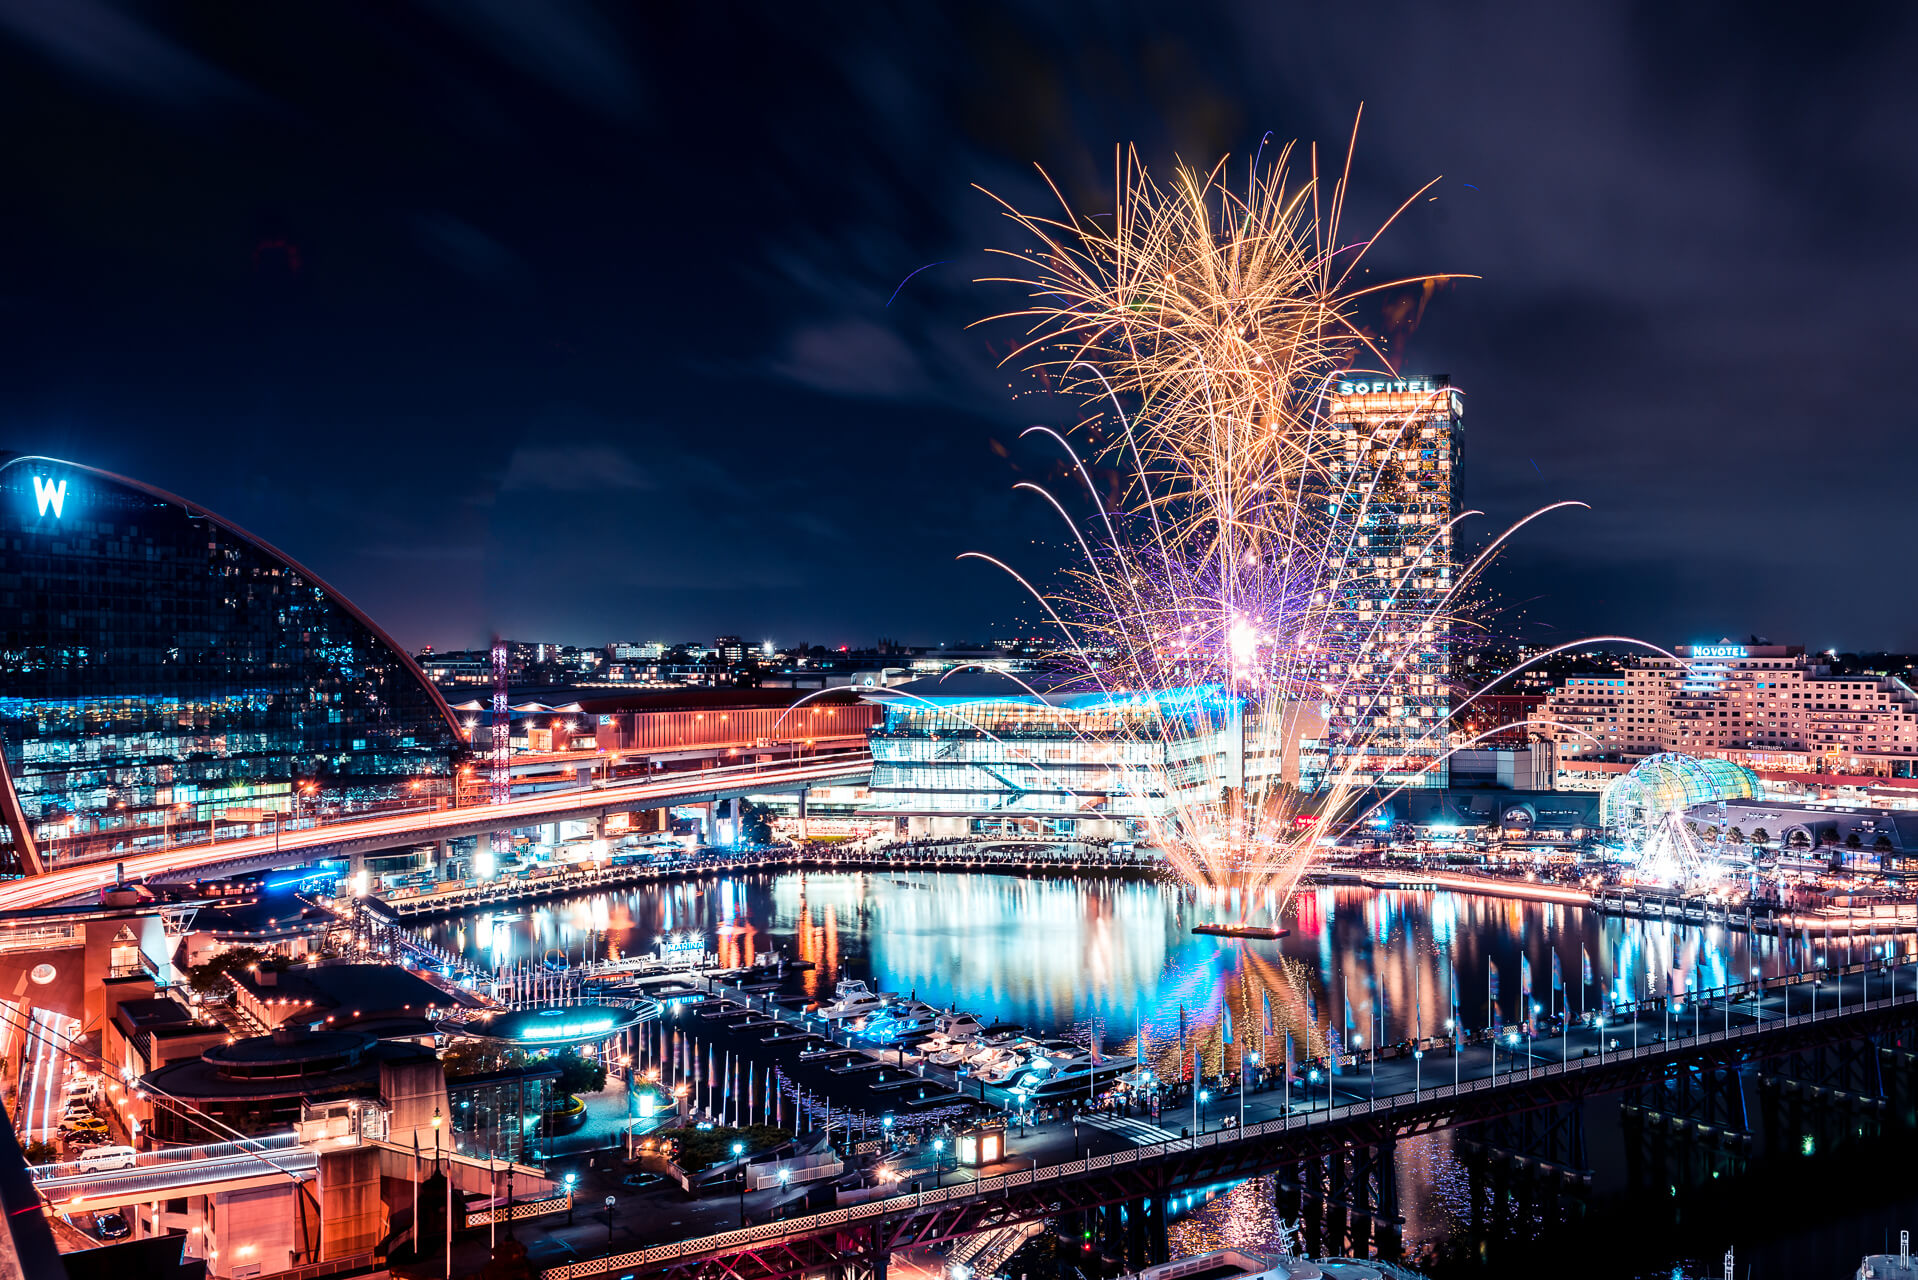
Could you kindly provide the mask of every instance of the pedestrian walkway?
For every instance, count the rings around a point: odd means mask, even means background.
[[[1075,1123],[1107,1130],[1130,1138],[1135,1142],[1158,1143],[1178,1135],[1173,1131],[1140,1119],[1110,1114],[1088,1113],[1073,1118]]]

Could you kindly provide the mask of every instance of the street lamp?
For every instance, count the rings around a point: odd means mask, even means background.
[[[745,1166],[741,1162],[735,1171],[739,1190],[740,1224],[742,1228],[747,1225],[745,1216],[744,1197],[746,1190]],[[731,1146],[731,1151],[736,1163],[740,1161],[745,1149],[744,1143],[735,1141]]]
[[[1209,1090],[1201,1089],[1198,1094],[1199,1112],[1199,1123],[1198,1132],[1202,1134],[1205,1132],[1203,1106],[1209,1099]]]
[[[573,1225],[573,1220],[574,1207],[572,1198],[578,1175],[574,1172],[568,1172],[562,1177],[568,1198],[568,1226]]]
[[[1604,1014],[1601,1012],[1594,1015],[1593,1024],[1598,1033],[1598,1045],[1600,1054],[1601,1065],[1603,1065],[1606,1042],[1606,1038],[1604,1034],[1605,1020]]]
[[[1455,1091],[1459,1084],[1459,1079],[1461,1048],[1457,1031],[1455,1029],[1455,1019],[1447,1018],[1444,1024],[1452,1043],[1455,1072]]]
[[[945,1144],[943,1137],[934,1140],[935,1170],[935,1189],[939,1189],[943,1165],[943,1152]]]

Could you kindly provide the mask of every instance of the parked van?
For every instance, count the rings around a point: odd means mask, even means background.
[[[137,1155],[133,1148],[125,1146],[101,1146],[78,1157],[74,1163],[80,1172],[101,1172],[133,1167],[137,1162]]]

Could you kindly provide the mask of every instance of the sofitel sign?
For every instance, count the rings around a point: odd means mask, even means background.
[[[1691,656],[1695,659],[1741,659],[1748,656],[1746,647],[1741,645],[1719,645],[1692,645]]]
[[[1428,378],[1413,378],[1342,381],[1337,384],[1337,395],[1414,392],[1430,392],[1437,389],[1432,379]]]

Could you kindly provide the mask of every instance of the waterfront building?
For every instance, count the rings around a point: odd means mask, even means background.
[[[1343,380],[1334,385],[1329,408],[1337,445],[1327,460],[1330,517],[1337,526],[1343,509],[1354,509],[1343,609],[1363,646],[1348,646],[1355,670],[1341,674],[1344,697],[1329,708],[1328,770],[1336,775],[1350,768],[1361,783],[1429,788],[1446,787],[1446,722],[1450,708],[1450,636],[1441,607],[1455,580],[1455,547],[1450,523],[1461,511],[1457,475],[1462,443],[1462,397],[1445,376]]]
[[[1242,729],[1230,702],[1217,689],[1195,688],[1151,695],[1095,690],[1069,678],[1037,672],[1021,677],[991,671],[960,671],[860,692],[884,712],[868,739],[873,761],[869,814],[896,819],[911,836],[1019,832],[1098,838],[1120,837],[1131,822],[1166,816],[1177,803],[1216,802],[1222,786],[1243,784]]]
[[[188,829],[205,832],[293,812],[301,797],[360,803],[395,798],[430,782],[443,788],[462,740],[451,711],[409,655],[339,593],[289,557],[203,507],[130,479],[54,459],[14,456],[0,460],[0,858],[0,872],[36,872],[48,864],[153,848]]]
[[[350,1099],[379,1099],[392,1111],[398,1099],[424,1096],[438,1108],[447,1106],[445,1077],[434,1048],[404,1041],[387,1041],[359,1031],[309,1031],[303,1026],[287,1023],[268,1035],[221,1041],[195,1056],[173,1060],[142,1077],[151,1113],[146,1129],[156,1142],[186,1144],[225,1139],[235,1132],[251,1135],[284,1132],[301,1120],[304,1109]]]
[[[1658,654],[1628,661],[1618,673],[1569,677],[1549,696],[1546,715],[1560,726],[1553,732],[1567,760],[1626,760],[1663,751],[1722,757],[1765,771],[1904,778],[1918,776],[1918,695],[1899,677],[1887,675],[1839,675],[1799,646],[1719,644],[1677,647],[1677,661]]]

